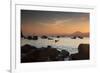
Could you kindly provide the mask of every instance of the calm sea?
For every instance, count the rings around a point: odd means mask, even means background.
[[[48,37],[53,39],[54,40],[43,39],[39,37],[38,40],[30,40],[22,38],[21,39],[21,46],[25,45],[26,44],[27,44],[37,47],[37,48],[46,47],[49,45],[53,47],[53,48],[57,48],[58,50],[62,50],[63,49],[68,51],[69,52],[71,53],[69,54],[73,54],[78,52],[78,49],[77,49],[79,45],[79,44],[84,43],[85,44],[89,44],[89,38],[87,37],[82,38],[84,39],[75,38],[77,39],[72,39],[69,37],[62,37],[58,38],[54,37]],[[58,40],[56,43],[55,40]]]

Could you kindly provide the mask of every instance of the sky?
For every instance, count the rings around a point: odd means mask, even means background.
[[[73,33],[77,31],[79,31],[83,33],[85,33],[89,32],[89,13],[85,13],[73,12],[66,12],[50,11],[44,11],[28,10],[21,10],[21,30],[24,35],[39,35],[37,36],[41,35],[39,36],[44,35],[64,35]]]

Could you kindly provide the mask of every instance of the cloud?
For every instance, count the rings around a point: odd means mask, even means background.
[[[21,10],[21,24],[24,25],[28,25],[39,26],[43,27],[41,26],[52,25],[61,25],[59,24],[63,25],[67,25],[68,23],[68,25],[74,23],[76,24],[85,22],[89,21],[89,13],[85,13],[73,12],[63,12],[49,11],[42,11],[28,10]]]

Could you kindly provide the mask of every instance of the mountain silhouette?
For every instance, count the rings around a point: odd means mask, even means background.
[[[69,35],[72,36],[80,36],[85,37],[89,37],[89,32],[83,33],[79,31],[77,31]]]

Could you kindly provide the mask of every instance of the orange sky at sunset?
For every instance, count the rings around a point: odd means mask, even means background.
[[[79,31],[84,33],[89,32],[89,14],[87,13],[76,13],[72,12],[74,13],[71,12],[67,13],[68,12],[63,13],[59,12],[54,13],[56,12],[47,12],[43,11],[45,12],[41,15],[40,15],[42,11],[38,11],[40,12],[37,11],[37,15],[36,14],[33,10],[33,13],[28,11],[27,10],[25,14],[25,10],[22,10],[24,11],[20,14],[22,14],[22,18],[20,19],[22,19],[21,26],[22,33],[25,35],[63,35],[70,34],[74,32]],[[26,17],[25,15],[26,13]]]

